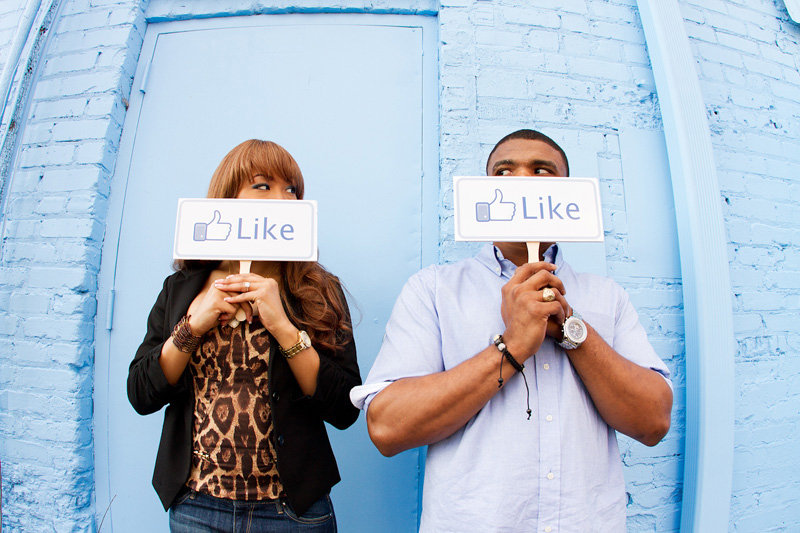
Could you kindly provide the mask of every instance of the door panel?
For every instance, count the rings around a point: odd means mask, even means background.
[[[236,18],[150,25],[135,82],[114,181],[99,293],[101,304],[113,290],[113,317],[103,310],[98,314],[96,406],[98,513],[115,497],[106,520],[117,531],[166,531],[167,520],[150,483],[163,414],[140,417],[131,409],[124,391],[128,365],[144,333],[146,317],[170,268],[177,197],[204,197],[211,174],[225,153],[245,138],[276,140],[296,158],[306,178],[306,198],[319,200],[320,262],[341,278],[349,292],[362,374],[365,378],[382,340],[383,328],[403,282],[424,264],[435,261],[423,239],[437,223],[434,198],[422,175],[437,176],[437,152],[423,140],[434,138],[437,117],[434,52],[423,58],[424,47],[434,47],[434,20],[423,17],[311,15]],[[391,459],[382,458],[369,442],[363,417],[344,433],[328,427],[343,479],[332,494],[341,531],[412,531],[417,528],[420,454],[416,449]],[[113,318],[112,330],[103,327]]]

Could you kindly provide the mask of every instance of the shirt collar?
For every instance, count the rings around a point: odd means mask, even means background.
[[[488,244],[482,248],[475,258],[482,264],[496,275],[500,277],[511,278],[516,270],[516,266],[510,261],[505,259],[501,251],[492,244]],[[548,248],[544,254],[544,261],[556,264],[558,270],[563,262],[563,257],[556,242]]]

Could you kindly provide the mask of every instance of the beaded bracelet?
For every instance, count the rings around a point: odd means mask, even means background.
[[[202,337],[193,335],[189,322],[189,316],[185,315],[176,325],[172,333],[172,342],[179,351],[191,354],[195,352],[199,346]]]

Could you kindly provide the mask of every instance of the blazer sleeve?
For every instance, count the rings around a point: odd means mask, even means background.
[[[349,398],[350,389],[362,383],[356,356],[356,347],[352,332],[349,309],[347,309],[347,320],[350,330],[347,335],[343,349],[334,351],[317,349],[320,360],[316,390],[311,399],[320,411],[324,420],[339,429],[345,429],[354,423],[358,417],[359,411],[352,403]],[[346,302],[345,296],[341,293],[342,301]]]
[[[168,277],[164,282],[162,289],[148,316],[146,334],[129,367],[129,372],[127,380],[127,390],[130,403],[137,412],[143,415],[155,412],[171,401],[175,397],[185,392],[186,388],[182,380],[175,386],[169,384],[163,372],[159,363],[160,354],[164,343],[171,335],[167,312],[170,302],[170,281],[172,277]]]

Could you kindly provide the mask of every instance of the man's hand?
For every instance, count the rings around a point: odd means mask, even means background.
[[[564,297],[565,291],[563,284],[553,273],[557,266],[546,262],[535,262],[519,266],[515,273],[502,289],[501,315],[506,326],[503,338],[510,353],[520,362],[524,361],[538,350],[546,334],[561,339],[561,326],[566,318],[569,307]],[[543,290],[549,286],[555,294],[555,300],[546,303],[543,298]]]

